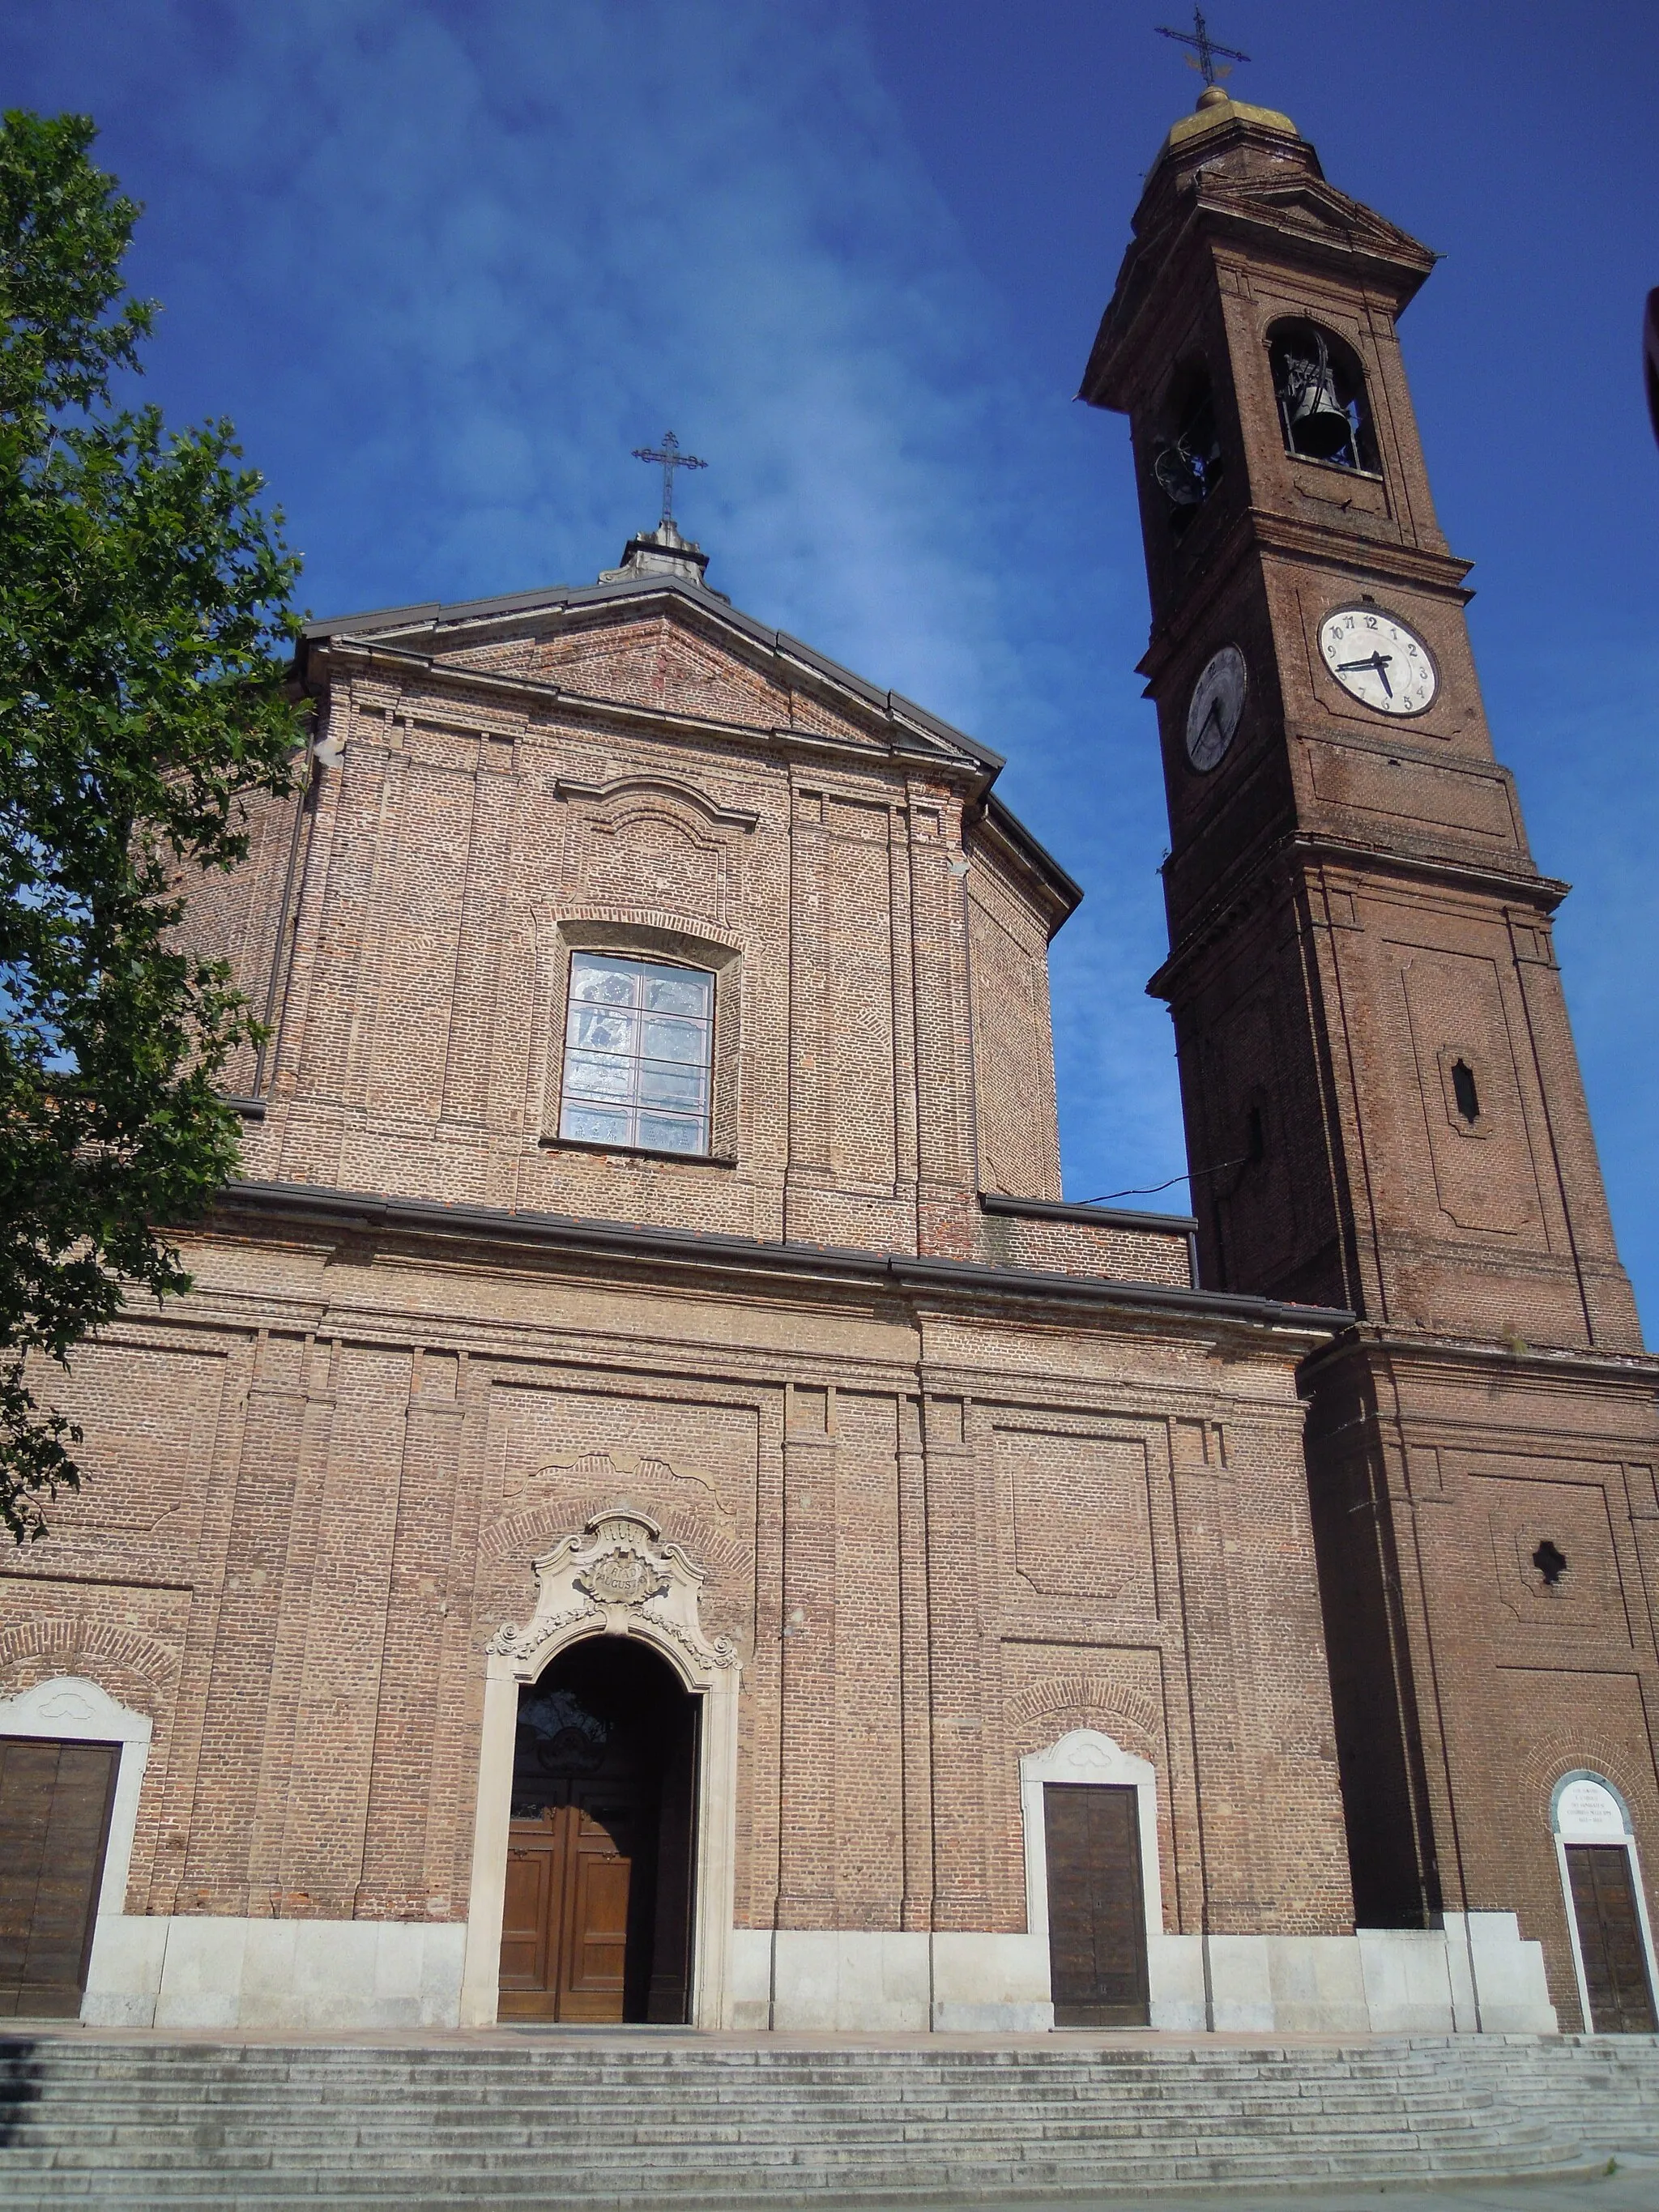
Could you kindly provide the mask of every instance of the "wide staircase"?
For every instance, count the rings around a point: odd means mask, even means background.
[[[1659,2151],[1659,2038],[1417,2038],[1318,2045],[1069,2042],[1017,2048],[731,2044],[656,2033],[370,2044],[170,2041],[76,2033],[0,2038],[0,2207],[301,2207],[384,2203],[410,2212],[465,2205],[657,2208],[1014,2198],[1468,2179],[1580,2171],[1620,2151]]]

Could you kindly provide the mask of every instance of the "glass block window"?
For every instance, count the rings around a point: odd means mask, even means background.
[[[560,1125],[562,1138],[690,1153],[708,1152],[714,975],[692,969],[602,953],[576,952],[572,957]]]

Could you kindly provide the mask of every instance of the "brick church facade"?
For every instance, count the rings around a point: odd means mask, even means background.
[[[1155,164],[1084,394],[1132,416],[1154,610],[1148,661],[1170,787],[1170,963],[1197,1220],[1065,1204],[1060,1195],[1046,950],[1080,894],[995,796],[995,754],[728,605],[672,526],[639,538],[598,585],[312,624],[295,672],[316,706],[305,795],[260,811],[247,864],[196,898],[195,941],[231,958],[272,1036],[238,1072],[242,1176],[182,1242],[197,1288],[162,1312],[138,1309],[77,1359],[65,1401],[86,1430],[86,1486],[0,1581],[0,1820],[37,1872],[0,1904],[0,2006],[139,2025],[319,2027],[634,2020],[756,2028],[1548,2028],[1642,2026],[1652,1977],[1642,1851],[1656,1850],[1654,1382],[1613,1247],[1549,941],[1560,885],[1538,875],[1481,717],[1453,561],[1434,525],[1392,327],[1430,257],[1330,186],[1288,119],[1209,94]]]

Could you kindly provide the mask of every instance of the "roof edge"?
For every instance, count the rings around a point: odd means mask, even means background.
[[[635,1261],[656,1259],[710,1270],[830,1276],[851,1285],[927,1288],[969,1295],[1079,1302],[1297,1334],[1322,1344],[1353,1322],[1346,1311],[1292,1305],[1247,1294],[1176,1288],[1103,1277],[1076,1276],[844,1248],[773,1243],[723,1234],[617,1224],[593,1218],[514,1211],[295,1183],[237,1179],[226,1185],[203,1227],[231,1211],[410,1235],[466,1238]]]
[[[879,713],[913,724],[925,733],[955,745],[994,772],[1004,766],[1006,757],[897,692],[881,687],[788,633],[771,627],[710,592],[670,574],[575,588],[562,585],[456,603],[428,601],[382,610],[312,619],[301,626],[301,649],[339,637],[427,631],[540,610],[556,613],[662,598],[674,599],[719,625],[733,629],[779,657],[796,661],[827,682],[849,691]]]
[[[979,1194],[981,1211],[993,1215],[1085,1222],[1107,1227],[1190,1237],[1199,1226],[1194,1216],[1113,1207],[1089,1202],[1042,1200],[982,1190]]]

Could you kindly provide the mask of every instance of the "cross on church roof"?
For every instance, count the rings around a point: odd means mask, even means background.
[[[703,469],[708,465],[703,459],[681,453],[677,435],[671,430],[665,433],[660,448],[633,448],[633,457],[646,462],[661,465],[663,472],[663,499],[659,527],[673,527],[672,504],[673,473],[676,469]]]
[[[1158,33],[1195,50],[1183,58],[1189,66],[1202,71],[1206,85],[1212,86],[1231,74],[1231,65],[1217,67],[1216,56],[1226,56],[1228,64],[1251,60],[1248,54],[1218,44],[1210,38],[1206,20],[1200,9],[1194,6],[1193,33],[1158,26]]]

